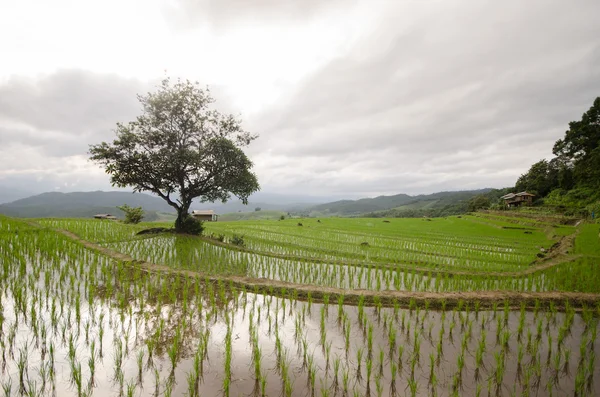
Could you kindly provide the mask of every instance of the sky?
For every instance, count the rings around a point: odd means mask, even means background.
[[[211,88],[218,110],[240,116],[245,129],[260,135],[247,150],[264,193],[360,197],[402,193],[413,194],[509,186],[537,160],[552,157],[552,144],[564,135],[570,121],[579,119],[600,93],[600,2],[596,0],[421,1],[381,0],[127,0],[84,1],[80,0],[0,0],[0,189],[20,192],[110,190],[109,178],[99,166],[88,161],[88,145],[113,140],[115,123],[131,121],[141,112],[136,95],[153,91],[164,76],[194,80]]]

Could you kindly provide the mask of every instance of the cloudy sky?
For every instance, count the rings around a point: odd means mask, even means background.
[[[112,139],[115,122],[132,120],[140,111],[135,94],[150,91],[165,75],[188,78],[210,86],[221,110],[241,115],[246,129],[261,135],[248,150],[264,192],[291,194],[367,196],[509,186],[538,159],[551,157],[552,142],[563,136],[569,121],[579,119],[600,93],[600,2],[596,0],[423,1],[379,0],[92,0],[22,0],[0,2],[0,189],[31,192],[110,189],[108,178],[99,167],[86,161],[88,145]]]

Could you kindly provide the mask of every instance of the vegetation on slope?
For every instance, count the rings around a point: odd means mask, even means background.
[[[478,195],[494,194],[497,189],[481,189],[470,191],[441,192],[425,195],[410,196],[403,194],[391,196],[382,196],[357,200],[346,200],[323,204],[313,207],[303,215],[320,216],[354,216],[377,217],[399,217],[444,216],[464,213],[468,211],[469,205],[469,200]]]
[[[145,218],[149,222],[158,219],[157,212],[168,212],[172,210],[163,200],[146,194],[113,191],[109,192],[98,191],[94,192],[75,192],[71,193],[51,192],[33,196],[10,203],[0,205],[0,213],[11,216],[32,218],[49,217],[63,217],[67,218],[90,217],[99,213],[107,213],[115,215],[120,218],[124,218],[124,213],[116,208],[121,205],[126,204],[133,207],[141,207],[146,211]]]
[[[516,183],[516,190],[521,191],[526,190],[537,195],[543,204],[586,216],[594,212],[597,218],[600,214],[600,96],[594,102],[591,108],[582,116],[581,120],[570,122],[564,138],[557,140],[553,148],[553,153],[556,157],[550,160],[541,160],[532,165],[528,172],[520,176]]]

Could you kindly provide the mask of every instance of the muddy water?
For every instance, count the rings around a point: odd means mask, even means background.
[[[399,395],[411,395],[410,384],[417,384],[415,395],[431,395],[433,389],[440,395],[451,395],[463,338],[471,321],[471,336],[466,339],[465,362],[460,385],[456,389],[459,395],[475,395],[479,386],[486,395],[489,386],[493,395],[523,395],[524,372],[534,367],[532,354],[524,353],[519,377],[517,362],[519,344],[526,350],[528,329],[535,344],[537,323],[541,322],[542,331],[538,352],[539,371],[530,376],[530,391],[539,395],[549,395],[548,382],[552,383],[553,395],[570,395],[574,393],[582,339],[587,340],[583,355],[599,354],[600,344],[584,332],[586,325],[581,316],[576,314],[561,347],[560,371],[555,375],[553,356],[547,361],[550,336],[552,352],[557,352],[558,330],[565,320],[565,314],[525,313],[525,324],[521,343],[517,342],[520,312],[509,312],[506,323],[504,311],[471,313],[447,311],[442,322],[442,312],[420,312],[404,310],[364,308],[365,331],[359,324],[359,307],[342,306],[342,322],[338,322],[339,306],[332,304],[326,306],[249,293],[239,293],[213,316],[208,314],[214,310],[205,307],[189,317],[184,348],[173,374],[167,353],[155,351],[153,361],[148,362],[147,338],[155,332],[161,317],[174,329],[181,320],[177,303],[159,308],[149,306],[123,310],[111,308],[110,301],[96,303],[92,313],[87,305],[82,306],[81,324],[66,328],[68,314],[53,333],[49,324],[44,346],[54,345],[55,381],[43,385],[40,371],[49,363],[48,354],[42,359],[44,341],[34,336],[34,332],[22,318],[15,319],[13,296],[5,293],[2,297],[6,342],[13,324],[18,321],[14,346],[5,350],[6,362],[0,377],[3,386],[12,380],[13,394],[18,392],[19,371],[17,367],[20,351],[27,350],[26,391],[34,389],[59,396],[78,395],[77,387],[73,384],[69,359],[69,340],[73,337],[76,348],[76,360],[81,364],[85,390],[91,377],[88,364],[92,340],[96,343],[97,360],[93,387],[88,393],[100,396],[127,394],[128,384],[133,395],[154,395],[157,391],[162,395],[172,385],[172,395],[185,395],[189,390],[187,375],[193,371],[193,355],[203,334],[209,329],[208,349],[203,376],[198,385],[200,395],[222,395],[227,325],[229,321],[232,335],[231,396],[244,396],[261,391],[254,378],[251,354],[250,326],[255,327],[262,354],[262,367],[266,381],[265,396],[281,395],[283,383],[277,364],[276,333],[282,342],[285,360],[289,362],[293,396],[322,395],[344,395],[343,374],[348,373],[347,394],[390,396],[392,387],[391,362],[403,364],[395,378],[395,388]],[[503,350],[497,338],[499,324],[510,334],[505,362],[506,369],[500,386],[487,380],[496,376],[496,357]],[[475,380],[475,355],[483,330],[486,334],[485,352],[478,383]],[[303,365],[304,350],[301,340],[307,341],[307,353],[313,357],[316,377],[313,390],[307,369]],[[593,368],[591,385],[585,388],[590,395],[598,395],[600,370],[597,365],[584,364]],[[119,349],[116,343],[123,343],[123,390],[115,374]],[[368,340],[369,327],[372,327],[372,379],[367,383]],[[415,332],[417,334],[419,361],[411,373],[411,363],[415,353]],[[435,355],[434,372],[437,383],[430,381],[430,354]],[[389,332],[396,333],[396,346],[390,355]],[[350,324],[349,347],[346,352],[344,324]],[[40,323],[51,324],[50,315],[41,312]],[[137,356],[145,354],[140,378]],[[336,358],[340,361],[336,387],[334,364]],[[441,337],[444,352],[438,357],[436,349]],[[570,351],[570,364],[564,365],[564,351]],[[104,328],[101,359],[99,328]],[[360,348],[364,352],[359,370],[357,353]],[[322,329],[326,330],[325,347],[321,343]],[[163,344],[167,347],[172,341],[167,337]],[[302,322],[300,328],[296,330],[296,321]],[[404,356],[399,358],[400,345]],[[158,316],[145,321],[143,317]],[[320,324],[324,314],[324,329]],[[380,365],[380,351],[384,353]],[[86,337],[86,324],[90,324]]]
[[[145,273],[97,255],[58,236],[39,234],[13,236],[0,242],[0,320],[1,375],[0,384],[5,394],[55,395],[136,396],[223,395],[229,379],[229,395],[349,396],[428,395],[525,395],[600,395],[600,369],[595,358],[599,353],[597,308],[578,313],[543,311],[533,312],[505,311],[501,302],[496,311],[456,310],[446,312],[342,305],[333,301],[327,305],[295,300],[291,292],[279,297],[232,289],[225,283],[218,284],[172,276]],[[253,352],[260,347],[260,376],[256,379]],[[201,363],[199,373],[194,363]]]

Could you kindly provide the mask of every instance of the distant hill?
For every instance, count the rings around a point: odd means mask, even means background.
[[[288,213],[298,216],[315,216],[319,217],[338,216],[410,217],[417,216],[442,216],[466,212],[468,200],[475,195],[494,193],[493,188],[467,191],[443,192],[426,195],[411,196],[406,194],[349,200],[338,200],[323,204],[293,203],[294,196],[288,196],[288,200],[278,197],[282,202],[271,203],[265,202],[250,202],[246,206],[238,200],[232,200],[226,203],[194,203],[191,209],[212,209],[218,214],[227,214],[222,220],[275,218]],[[117,191],[106,192],[102,191],[68,193],[54,192],[44,193],[0,205],[0,213],[11,216],[36,218],[47,217],[90,217],[98,213],[109,213],[121,218],[124,214],[115,207],[125,204],[135,207],[141,206],[146,212],[145,221],[168,220],[175,211],[162,199],[148,194]],[[253,211],[260,206],[261,211]]]
[[[159,219],[165,219],[165,215],[176,211],[160,198],[148,194],[117,191],[106,192],[102,191],[94,191],[92,192],[75,192],[71,193],[53,192],[44,193],[0,205],[0,213],[16,217],[30,217],[34,218],[47,217],[90,217],[98,213],[109,213],[121,218],[124,214],[115,207],[125,204],[135,207],[141,206],[147,213],[145,220],[151,221]],[[257,202],[249,202],[247,206],[237,199],[231,200],[226,203],[194,203],[191,209],[210,209],[219,214],[245,212],[254,211],[258,206],[263,210],[281,211],[285,213],[294,210],[302,210],[313,204],[305,204],[294,200],[307,199],[315,199],[308,197],[283,196],[273,195],[258,198],[269,198],[275,200],[281,200],[281,203]]]
[[[405,194],[397,194],[399,195],[387,196],[380,196],[373,198],[366,198],[355,200],[342,200],[318,205],[311,208],[311,210],[327,213],[349,215],[355,215],[367,212],[390,209],[404,204],[414,199],[412,197]]]
[[[68,193],[54,192],[44,193],[0,205],[0,213],[16,217],[30,217],[34,218],[45,217],[90,217],[98,213],[110,213],[122,218],[123,213],[115,207],[125,204],[135,207],[141,206],[147,213],[145,220],[153,220],[157,218],[157,212],[175,212],[162,199],[141,193],[93,191],[95,192],[78,192]]]
[[[465,191],[441,192],[425,195],[419,195],[413,196],[402,194],[387,196],[380,196],[373,198],[367,198],[356,200],[344,200],[327,203],[314,206],[309,209],[309,213],[319,216],[420,216],[424,215],[429,216],[439,216],[440,209],[447,208],[450,212],[455,213],[465,212],[468,200],[474,196],[480,194],[487,194],[494,189],[485,188],[477,190]],[[426,215],[430,213],[433,215]]]

